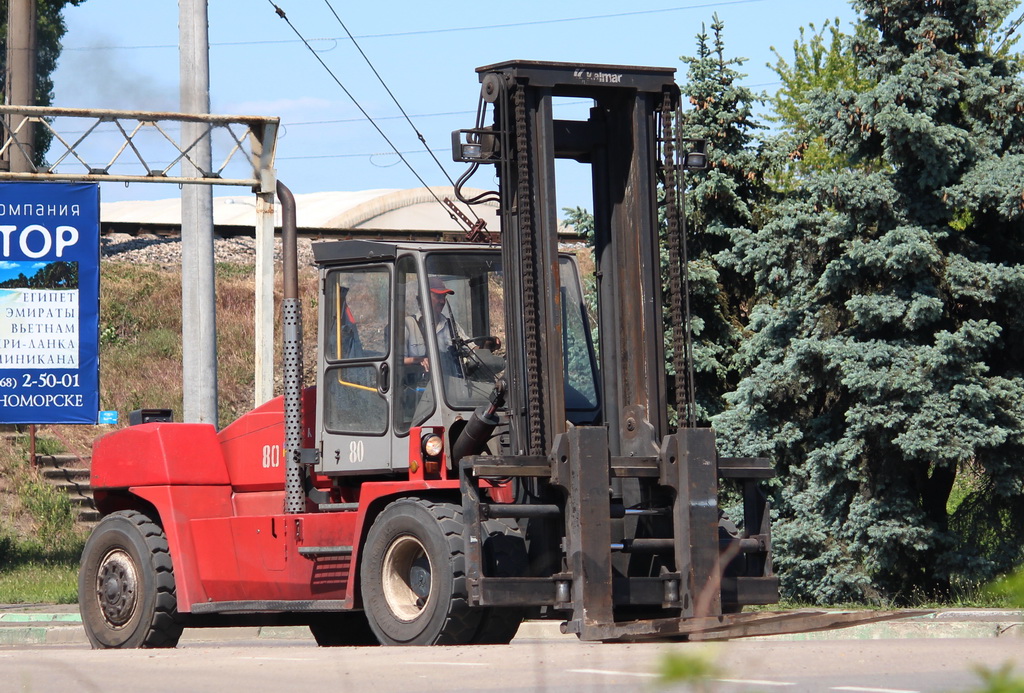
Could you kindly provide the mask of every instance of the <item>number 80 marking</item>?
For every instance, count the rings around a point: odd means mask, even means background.
[[[281,445],[263,445],[262,466],[264,468],[276,468],[280,466],[281,458]]]
[[[349,461],[352,463],[362,463],[364,459],[364,444],[362,440],[354,440],[350,442],[350,450]]]

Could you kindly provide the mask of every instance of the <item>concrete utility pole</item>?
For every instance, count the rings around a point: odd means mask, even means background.
[[[9,0],[7,22],[6,85],[6,103],[12,105],[34,105],[36,80],[36,0]],[[16,145],[9,148],[9,170],[13,172],[33,172],[31,159],[34,148],[34,126],[27,122],[21,129],[18,138],[28,156],[24,155]],[[23,116],[12,116],[8,127],[12,131],[18,127]]]
[[[182,191],[182,235],[183,401],[185,421],[218,425],[215,274],[214,264],[212,187],[205,185],[184,185]],[[209,49],[207,0],[179,0],[180,108],[183,113],[209,113]],[[209,137],[201,137],[207,128],[202,124],[182,124],[182,142],[187,143],[202,138],[189,155],[197,165],[207,171],[211,169],[211,143]],[[182,177],[198,173],[192,164],[182,161]]]

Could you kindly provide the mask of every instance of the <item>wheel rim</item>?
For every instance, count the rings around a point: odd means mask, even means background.
[[[139,580],[137,568],[134,561],[125,550],[118,548],[108,552],[100,563],[98,568],[96,593],[99,606],[105,620],[113,628],[123,628],[132,618],[137,608],[137,588]]]
[[[382,592],[388,607],[397,619],[406,622],[413,621],[424,612],[430,599],[431,587],[431,568],[427,554],[422,544],[417,538],[410,535],[403,535],[392,542],[385,554],[382,567]]]

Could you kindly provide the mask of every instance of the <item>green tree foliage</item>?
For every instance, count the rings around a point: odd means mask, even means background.
[[[86,0],[37,0],[37,47],[36,64],[37,80],[35,94],[36,106],[49,106],[53,102],[53,82],[51,76],[55,69],[62,49],[61,40],[66,32],[66,26],[62,14],[64,6],[78,6]],[[6,93],[6,68],[8,0],[0,0],[0,93]],[[35,131],[35,164],[42,164],[53,136],[43,128],[37,127]]]
[[[862,75],[850,43],[851,39],[841,31],[839,19],[826,20],[819,31],[813,23],[809,25],[809,34],[804,28],[800,28],[800,37],[794,42],[792,64],[773,47],[776,63],[770,66],[781,79],[781,86],[771,100],[775,115],[770,118],[781,125],[784,134],[776,140],[776,145],[783,155],[782,165],[775,168],[773,179],[780,189],[791,190],[797,185],[800,177],[810,171],[834,169],[847,164],[840,153],[830,151],[822,132],[805,114],[813,94],[844,89],[860,93],[871,88],[874,84]],[[866,23],[855,27],[857,41],[865,43],[873,39],[872,30]]]
[[[563,213],[564,217],[563,222],[566,226],[572,227],[576,233],[580,235],[588,245],[592,245],[594,238],[594,221],[593,214],[584,208],[578,206],[574,208],[563,208]]]
[[[759,230],[736,248],[737,268],[753,276],[760,295],[740,357],[751,371],[729,399],[735,407],[715,420],[720,433],[739,453],[771,455],[780,473],[774,532],[778,568],[789,596],[826,602],[899,598],[910,592],[940,594],[958,579],[983,580],[1022,561],[1020,537],[1024,529],[1024,250],[1021,234],[1024,226],[1024,90],[1020,60],[992,53],[993,37],[1016,3],[1010,0],[855,0],[863,21],[850,45],[858,76],[873,86],[863,90],[849,86],[810,93],[801,114],[811,131],[820,132],[831,154],[851,165],[810,172]],[[959,474],[978,482],[952,515],[946,505]],[[870,161],[884,162],[882,167],[859,167]]]
[[[716,15],[713,19],[710,37],[704,30],[697,38],[697,55],[680,58],[687,65],[687,78],[681,89],[690,106],[683,113],[682,130],[685,137],[705,139],[707,143],[708,168],[688,174],[686,207],[690,252],[689,273],[693,319],[692,328],[699,419],[705,420],[724,409],[724,393],[734,387],[738,379],[732,364],[754,289],[749,281],[721,260],[730,253],[736,236],[748,236],[756,226],[756,209],[767,193],[762,181],[756,135],[762,127],[752,115],[759,96],[739,84],[744,75],[736,70],[746,59],[726,57],[723,37],[724,25]]]

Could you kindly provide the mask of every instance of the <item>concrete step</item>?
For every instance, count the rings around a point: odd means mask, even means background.
[[[50,467],[41,468],[41,473],[44,479],[58,481],[76,481],[88,484],[90,476],[90,470],[85,468]]]
[[[101,519],[100,514],[96,509],[90,485],[89,459],[70,454],[37,456],[37,463],[43,480],[53,488],[67,495],[78,524],[86,528],[91,528]]]
[[[36,465],[41,468],[84,468],[88,469],[90,458],[86,457],[84,458],[71,453],[60,453],[52,455],[36,455]]]
[[[91,492],[90,486],[88,480],[79,481],[59,479],[46,479],[46,483],[57,490],[61,491],[70,495],[78,495]]]
[[[98,510],[92,509],[80,508],[77,512],[77,518],[80,524],[93,525],[99,522],[101,515]]]

